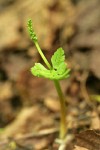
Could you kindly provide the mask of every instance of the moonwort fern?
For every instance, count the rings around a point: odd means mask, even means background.
[[[35,64],[31,69],[32,74],[35,76],[40,77],[47,78],[51,80],[53,80],[54,83],[59,97],[61,108],[61,116],[60,133],[60,138],[63,139],[64,139],[65,136],[67,131],[66,118],[66,110],[65,101],[59,82],[59,80],[62,80],[68,78],[70,74],[68,73],[70,73],[70,69],[68,68],[66,63],[65,62],[65,57],[64,50],[62,48],[58,48],[57,50],[51,58],[51,63],[49,63],[42,51],[38,43],[38,40],[36,35],[33,29],[32,25],[32,21],[30,19],[28,22],[28,28],[30,36],[36,47],[39,53],[47,67],[48,68],[44,67],[41,63],[35,63]]]

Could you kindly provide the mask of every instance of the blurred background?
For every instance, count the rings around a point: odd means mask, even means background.
[[[57,95],[55,89],[50,81],[33,77],[31,74],[30,69],[34,64],[35,62],[39,62],[43,63],[34,45],[30,39],[27,28],[27,23],[28,19],[32,19],[34,29],[38,37],[39,43],[44,53],[49,61],[54,51],[59,47],[63,47],[66,57],[66,61],[71,69],[71,76],[69,80],[65,80],[61,82],[62,88],[67,99],[67,103],[69,104],[69,109],[73,110],[73,107],[79,104],[79,105],[80,109],[86,108],[87,109],[85,100],[88,101],[91,99],[89,103],[93,102],[93,105],[97,106],[99,112],[100,110],[99,102],[100,100],[100,34],[100,0],[35,0],[0,0],[0,119],[1,137],[5,135],[5,136],[16,135],[16,132],[22,133],[26,133],[32,130],[36,130],[40,129],[39,122],[44,126],[53,126],[56,124],[53,119],[57,118],[59,113],[59,105],[57,100]],[[24,114],[22,118],[30,117],[30,124],[25,126],[27,119],[22,119],[24,123],[20,125],[15,122],[19,122],[17,116]],[[44,118],[48,117],[50,113],[52,119],[48,121],[43,124]],[[35,115],[39,116],[42,111],[42,116],[37,119],[36,120]],[[36,122],[36,126],[32,125]],[[17,130],[15,132],[12,128]],[[20,130],[18,129],[21,126]]]

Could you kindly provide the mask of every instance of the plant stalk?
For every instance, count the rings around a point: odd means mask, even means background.
[[[54,83],[59,97],[61,110],[60,113],[61,111],[61,117],[60,130],[60,134],[59,135],[60,139],[64,139],[65,135],[67,131],[66,118],[66,111],[65,100],[62,92],[61,87],[58,80],[54,80]]]
[[[51,65],[50,64],[44,55],[38,43],[39,42],[34,42],[37,49],[40,55],[48,68],[51,69]]]

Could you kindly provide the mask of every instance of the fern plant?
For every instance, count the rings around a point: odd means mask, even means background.
[[[35,64],[31,69],[31,73],[35,76],[45,78],[47,78],[53,81],[59,97],[61,108],[61,119],[60,128],[59,137],[60,139],[64,139],[65,136],[67,131],[66,118],[66,108],[65,101],[61,87],[59,83],[59,80],[62,80],[68,78],[70,76],[69,72],[70,74],[70,69],[68,68],[66,63],[65,62],[65,56],[64,51],[61,47],[57,49],[57,50],[51,58],[51,63],[49,63],[42,51],[39,45],[37,36],[36,35],[32,27],[32,20],[30,20],[32,19],[28,20],[28,28],[30,36],[36,47],[39,53],[47,67],[48,68],[44,67],[41,63],[35,63]]]

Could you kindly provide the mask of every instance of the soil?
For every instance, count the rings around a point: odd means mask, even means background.
[[[40,0],[35,1],[31,0],[0,0],[0,150],[100,150],[100,18],[100,0],[86,0],[88,1],[80,0]],[[70,78],[60,82],[65,98],[67,112],[66,113],[66,125],[68,129],[66,135],[65,142],[60,141],[59,136],[60,108],[59,100],[53,82],[46,79],[34,77],[29,70],[34,64],[36,62],[43,62],[29,36],[27,28],[27,22],[31,17],[33,24],[36,33],[38,37],[39,43],[45,55],[49,61],[52,55],[57,48],[62,47],[64,49],[68,66],[71,69]]]

